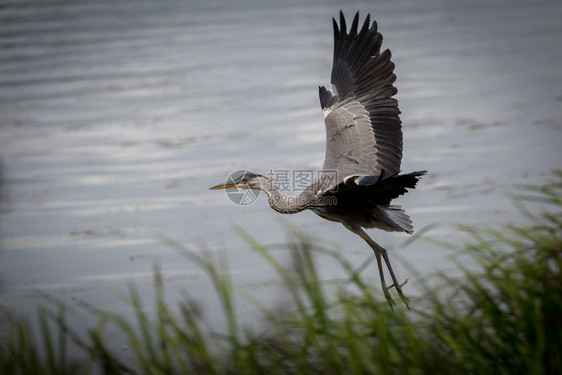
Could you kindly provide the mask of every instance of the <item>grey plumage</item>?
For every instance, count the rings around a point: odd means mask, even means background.
[[[322,86],[319,89],[320,104],[324,112],[327,139],[324,171],[334,173],[319,178],[298,196],[291,198],[284,196],[278,186],[266,177],[252,172],[242,175],[233,182],[215,186],[211,189],[231,188],[256,189],[267,192],[269,205],[280,213],[296,213],[308,208],[325,219],[342,223],[347,228],[361,237],[369,244],[375,253],[384,294],[390,305],[394,303],[387,290],[394,287],[408,307],[408,300],[402,292],[403,284],[399,284],[392,269],[387,251],[375,242],[364,232],[363,228],[377,228],[389,231],[413,232],[411,219],[400,206],[391,205],[391,201],[414,187],[426,170],[399,175],[402,155],[402,133],[397,100],[391,97],[396,94],[394,68],[389,49],[380,53],[383,37],[378,31],[376,21],[371,24],[369,14],[359,30],[359,13],[356,14],[348,32],[344,15],[340,11],[340,23],[333,19],[334,35],[334,52],[331,79],[331,91]],[[390,287],[386,287],[382,265],[383,259],[394,283]]]
[[[360,31],[358,33],[358,12],[355,17],[348,34],[344,16],[340,11],[340,27],[333,19],[334,35],[334,54],[331,80],[333,92],[329,92],[325,87],[320,87],[320,101],[325,114],[327,142],[324,169],[335,170],[343,176],[354,174],[378,175],[383,169],[389,175],[399,173],[402,154],[402,133],[397,100],[392,97],[397,91],[393,84],[397,78],[393,73],[394,65],[390,60],[391,54],[389,50],[380,53],[383,37],[378,31],[376,21],[369,28],[370,16],[367,16]]]

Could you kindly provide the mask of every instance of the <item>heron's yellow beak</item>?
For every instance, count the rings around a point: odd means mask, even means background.
[[[210,188],[210,190],[227,189],[232,189],[237,188],[235,184],[221,184],[214,186]]]

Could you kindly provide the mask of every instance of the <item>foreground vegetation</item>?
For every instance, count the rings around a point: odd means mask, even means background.
[[[553,181],[541,187],[530,187],[514,201],[528,221],[524,226],[507,225],[498,229],[464,229],[472,240],[458,249],[460,277],[441,274],[420,282],[425,288],[424,298],[413,299],[411,311],[389,308],[377,287],[367,283],[358,269],[336,251],[316,245],[299,233],[291,233],[297,240],[289,244],[294,262],[293,268],[287,268],[276,259],[268,249],[241,232],[251,247],[265,259],[277,274],[291,301],[285,310],[274,309],[236,293],[222,262],[206,255],[197,255],[168,240],[168,243],[202,266],[212,279],[223,309],[226,332],[214,333],[195,302],[188,295],[177,309],[165,304],[163,283],[159,273],[155,273],[157,309],[153,315],[148,313],[133,285],[127,298],[136,311],[136,321],[129,321],[122,316],[84,305],[84,309],[97,315],[100,323],[85,336],[77,334],[67,323],[63,305],[58,304],[55,312],[38,312],[40,332],[33,335],[26,322],[4,311],[7,328],[0,344],[0,366],[3,374],[30,374],[53,373],[84,374],[100,372],[114,374],[295,374],[422,374],[426,373],[547,374],[562,374],[562,173],[557,173]],[[257,332],[241,325],[236,314],[235,298],[247,298],[258,307],[268,322],[267,329]],[[319,253],[333,258],[346,273],[347,281],[336,286],[323,283],[318,276],[314,255]],[[130,354],[124,360],[104,339],[110,330],[126,336]],[[82,358],[70,358],[67,354],[69,346],[81,348]],[[530,201],[543,209],[527,210]]]

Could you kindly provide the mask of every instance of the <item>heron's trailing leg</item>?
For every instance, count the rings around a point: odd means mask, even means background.
[[[404,294],[402,290],[402,288],[408,281],[407,279],[403,284],[398,283],[398,282],[393,271],[388,254],[387,250],[383,248],[382,247],[371,240],[380,250],[384,259],[393,281],[393,285],[398,292],[399,295],[408,308],[409,310],[409,300]]]
[[[384,276],[384,272],[382,266],[382,261],[380,252],[375,251],[375,256],[377,261],[379,272],[381,283],[382,288],[386,299],[392,310],[395,303],[390,294],[388,291],[392,286],[388,287],[386,285]]]
[[[391,265],[387,250],[371,239],[363,229],[346,225],[346,227],[364,239],[371,247],[375,253],[378,265],[383,291],[388,302],[391,307],[394,303],[387,289],[394,287],[397,291],[402,300],[409,309],[409,299],[403,294],[402,288],[407,282],[408,280],[401,284],[397,280]],[[381,259],[381,255],[384,260],[391,276],[393,284],[387,288],[384,279]]]

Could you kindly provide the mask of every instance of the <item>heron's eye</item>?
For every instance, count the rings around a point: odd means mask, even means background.
[[[246,183],[247,182],[247,178],[243,178],[242,181],[242,182]]]

